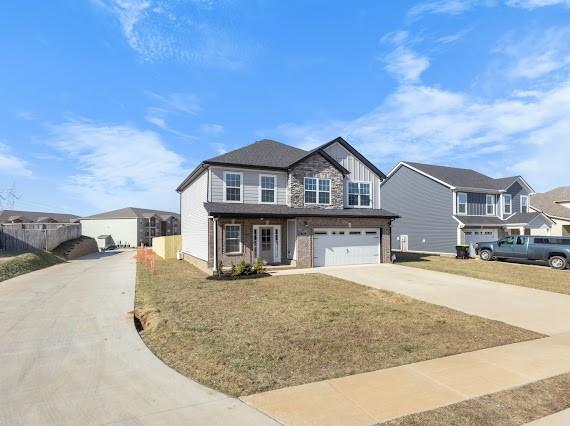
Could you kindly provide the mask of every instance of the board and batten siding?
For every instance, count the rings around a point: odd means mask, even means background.
[[[513,208],[512,212],[517,213],[521,211],[521,195],[529,195],[529,191],[525,188],[517,181],[516,181],[507,189],[506,193],[512,195],[512,202]],[[505,215],[506,218],[511,215]]]
[[[387,181],[382,184],[382,208],[401,216],[392,223],[392,247],[395,251],[400,249],[399,235],[408,235],[408,249],[411,251],[449,253],[455,252],[458,224],[453,217],[453,193],[450,189],[402,165]]]
[[[205,171],[180,194],[181,200],[181,221],[182,251],[196,258],[206,261],[208,261],[208,214],[203,204],[207,201],[208,187],[208,172]]]
[[[260,175],[272,175],[276,176],[276,196],[277,204],[287,205],[287,173],[278,171],[273,171],[269,170],[265,171],[257,170],[233,168],[211,167],[211,187],[210,202],[224,202],[224,171],[243,173],[243,203],[250,204],[255,204],[259,203],[259,189]]]
[[[336,142],[325,148],[325,151],[333,158],[351,173],[345,178],[345,186],[344,190],[345,198],[344,203],[345,207],[348,207],[348,182],[352,181],[365,182],[371,182],[371,188],[373,200],[373,208],[381,208],[381,204],[380,189],[381,179],[357,158],[339,143]]]

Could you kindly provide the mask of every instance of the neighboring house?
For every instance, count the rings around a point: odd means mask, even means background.
[[[180,215],[176,213],[147,209],[129,207],[121,209],[98,214],[81,218],[82,230],[83,235],[89,236],[101,241],[105,241],[105,245],[112,244],[119,246],[135,247],[141,244],[150,245],[153,237],[169,235],[176,235],[180,233]]]
[[[6,210],[0,210],[0,224],[23,223],[77,223],[79,220],[79,216],[61,213],[38,212],[28,211]]]
[[[559,187],[544,193],[539,193],[531,195],[530,206],[532,210],[543,213],[549,217],[553,222],[550,235],[557,236],[570,236],[570,186]]]
[[[456,245],[464,243],[471,244],[483,241],[495,241],[506,235],[530,234],[530,232],[547,234],[552,221],[542,214],[531,210],[529,206],[529,198],[534,192],[528,183],[520,176],[495,179],[470,169],[465,169],[408,162],[401,162],[388,174],[388,179],[382,185],[382,202],[384,207],[400,216],[393,226],[392,233],[392,242],[394,250],[441,253],[454,253]]]
[[[181,196],[182,244],[185,259],[204,267],[216,269],[220,260],[225,267],[244,259],[251,263],[258,257],[268,264],[291,264],[301,267],[329,265],[390,262],[391,221],[397,216],[381,208],[380,184],[386,176],[342,138],[337,138],[311,151],[304,150],[271,140],[263,140],[202,162],[181,184],[177,189]]]

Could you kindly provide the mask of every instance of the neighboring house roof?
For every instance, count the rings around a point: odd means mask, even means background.
[[[530,206],[534,209],[542,212],[551,217],[570,220],[570,209],[558,203],[565,202],[570,201],[570,186],[565,186],[563,187],[559,187],[544,193],[538,193],[531,196],[530,201]]]
[[[265,139],[204,161],[193,170],[184,181],[176,189],[179,193],[183,190],[210,165],[217,165],[278,170],[289,170],[303,160],[311,155],[318,153],[328,160],[331,164],[345,175],[351,173],[323,149],[336,142],[340,143],[382,179],[386,177],[385,175],[343,139],[339,137],[316,148],[309,151],[294,147],[277,141]]]
[[[383,209],[330,209],[308,208],[295,208],[284,205],[241,204],[235,203],[220,203],[208,202],[203,204],[210,215],[223,216],[239,216],[262,217],[299,217],[330,216],[352,217],[395,218],[400,216]]]
[[[132,207],[125,208],[102,213],[80,218],[83,220],[85,219],[89,220],[98,219],[115,219],[138,218],[149,218],[153,216],[164,216],[168,217],[173,216],[179,218],[180,216],[179,214],[172,212],[162,211],[149,209],[145,209]]]
[[[40,212],[28,211],[6,210],[0,210],[0,222],[9,222],[17,220],[22,220],[23,222],[34,223],[42,223],[46,220],[51,219],[59,223],[71,223],[79,219],[79,216],[71,214],[61,213]]]
[[[389,176],[393,174],[397,169],[403,165],[416,170],[452,188],[478,189],[498,191],[505,191],[514,183],[519,180],[532,191],[532,187],[520,176],[505,177],[496,179],[471,169],[460,168],[404,161],[398,164],[390,173]]]
[[[492,216],[470,216],[456,215],[454,216],[458,221],[467,226],[473,226],[477,225],[488,226],[497,226],[520,225],[526,225],[542,214],[538,212],[520,213],[520,212],[512,215],[504,220],[498,217]]]

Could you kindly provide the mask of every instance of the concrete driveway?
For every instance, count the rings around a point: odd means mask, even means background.
[[[562,294],[482,280],[445,273],[389,264],[378,264],[376,265],[358,265],[338,267],[326,267],[298,270],[284,270],[273,273],[275,275],[283,275],[305,273],[322,273],[371,287],[395,292],[431,303],[452,308],[466,313],[500,321],[526,329],[549,335],[570,332],[570,295]]]
[[[32,273],[0,283],[0,425],[54,425],[103,424],[154,425],[161,424],[256,425],[275,424],[271,419],[239,401],[200,385],[184,377],[165,365],[149,351],[136,332],[129,311],[133,310],[135,269],[132,251],[92,256]]]

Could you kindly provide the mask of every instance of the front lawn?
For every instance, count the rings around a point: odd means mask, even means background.
[[[21,254],[13,253],[13,256],[8,261],[0,263],[0,282],[30,272],[41,269],[63,262],[63,260],[48,252],[38,251],[26,253]]]
[[[487,320],[392,293],[368,288],[346,281],[318,274],[261,278],[249,280],[229,281],[208,280],[203,273],[186,262],[156,258],[154,275],[140,261],[137,269],[136,313],[145,327],[141,334],[148,347],[166,363],[182,373],[208,386],[235,396],[246,395],[279,388],[374,370],[541,337],[541,335],[496,321]]]
[[[406,266],[449,273],[498,282],[566,294],[570,294],[570,270],[559,271],[544,267],[497,261],[485,262],[474,259],[466,260],[458,260],[451,256],[426,255],[411,253],[398,253],[396,263]]]

